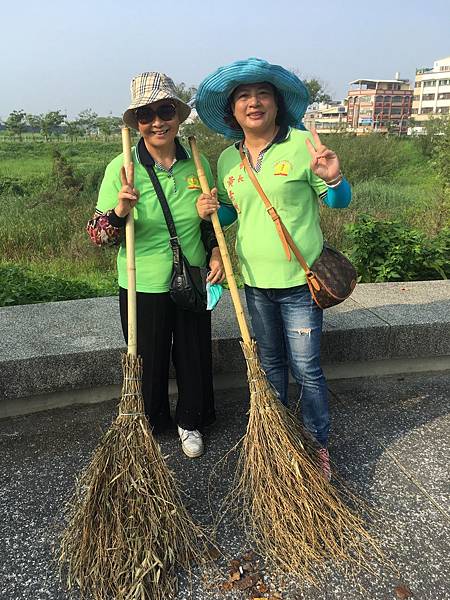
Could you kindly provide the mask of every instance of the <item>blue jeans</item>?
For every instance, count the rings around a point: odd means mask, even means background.
[[[290,288],[278,289],[267,289],[245,286],[246,301],[251,318],[253,330],[257,342],[262,366],[270,382],[277,392],[282,403],[288,405],[288,387],[289,367],[299,388],[303,423],[321,445],[326,447],[329,433],[329,417],[326,381],[320,363],[320,346],[323,317],[323,311],[314,303],[307,284]]]

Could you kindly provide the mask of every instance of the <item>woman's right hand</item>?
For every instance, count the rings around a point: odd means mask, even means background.
[[[210,220],[210,215],[216,211],[220,205],[217,198],[217,190],[218,189],[214,188],[211,190],[211,194],[206,194],[202,193],[199,197],[196,204],[197,210],[200,217],[205,220]]]
[[[122,187],[118,194],[118,204],[115,208],[114,211],[117,216],[122,218],[127,216],[132,208],[135,206],[139,198],[139,191],[134,188],[134,165],[130,164],[128,172],[128,179],[126,172],[125,167],[122,167],[120,173]]]

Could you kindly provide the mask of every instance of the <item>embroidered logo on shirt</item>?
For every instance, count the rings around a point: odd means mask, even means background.
[[[292,163],[286,160],[282,160],[275,163],[274,168],[274,175],[277,176],[287,176],[292,168]]]
[[[199,180],[195,175],[188,175],[190,176],[186,177],[187,185],[188,189],[196,189],[200,190],[201,188]]]

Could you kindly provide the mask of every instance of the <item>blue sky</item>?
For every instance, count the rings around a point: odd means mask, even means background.
[[[291,0],[207,2],[178,0],[153,2],[104,0],[40,1],[24,0],[0,4],[1,33],[0,38],[0,117],[4,118],[15,108],[34,114],[60,109],[72,117],[84,109],[91,108],[101,115],[120,115],[129,103],[129,83],[132,76],[144,70],[163,71],[178,82],[194,85],[218,66],[254,55],[296,70],[305,76],[315,76],[324,81],[333,97],[339,99],[345,97],[348,82],[359,77],[393,77],[398,70],[402,77],[413,79],[416,67],[429,66],[436,60],[450,55],[450,3],[436,0],[359,2],[343,1],[304,2]]]

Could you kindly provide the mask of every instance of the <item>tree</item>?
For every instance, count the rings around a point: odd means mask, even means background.
[[[184,82],[180,82],[182,83],[175,84],[176,95],[183,101],[188,104],[190,100],[192,100],[196,93],[197,88],[193,86],[187,86]]]
[[[421,131],[420,133],[415,133],[414,138],[417,145],[424,156],[428,159],[432,157],[435,150],[435,144],[441,137],[445,131],[446,127],[448,128],[448,118],[442,117],[430,117],[430,119],[425,122],[418,125],[416,119],[411,118],[411,127],[420,127]]]
[[[49,112],[42,116],[41,125],[41,132],[46,141],[48,141],[52,135],[60,132],[60,128],[66,117],[67,116],[58,110]]]
[[[299,77],[303,82],[307,88],[309,92],[310,96],[310,104],[321,102],[328,103],[332,101],[332,99],[327,90],[327,85],[323,81],[316,77],[310,77],[301,74],[297,68],[292,68],[291,71]]]
[[[35,115],[27,115],[27,121],[30,127],[35,130],[39,130],[45,141],[48,141],[52,135],[61,131],[60,127],[67,115],[61,113],[58,109],[57,111],[51,111],[45,114]]]
[[[33,132],[40,132],[41,128],[42,115],[37,115],[27,114],[26,116],[26,120],[29,126]]]
[[[97,127],[96,122],[98,114],[89,108],[84,110],[79,113],[78,118],[78,122],[86,134],[91,134],[97,132]]]
[[[97,117],[96,121],[96,125],[100,133],[105,136],[106,140],[111,135],[119,130],[122,122],[122,119],[118,117],[109,116],[105,117]]]
[[[27,124],[26,117],[26,113],[22,110],[13,110],[8,117],[5,122],[6,129],[14,135],[19,137],[20,141],[22,138],[22,133],[26,130]]]
[[[331,96],[327,93],[325,84],[315,77],[310,79],[304,79],[303,82],[309,90],[310,96],[310,104],[322,102],[327,103],[332,101]]]
[[[65,132],[71,141],[75,141],[80,137],[84,135],[84,131],[81,125],[78,120],[69,121],[67,119],[65,122]]]

